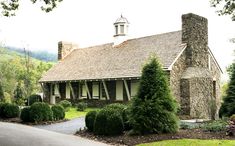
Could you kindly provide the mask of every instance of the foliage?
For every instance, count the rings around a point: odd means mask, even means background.
[[[215,132],[225,131],[226,129],[227,122],[226,122],[222,120],[217,120],[210,122],[203,125],[202,128],[203,129],[206,131]]]
[[[124,125],[120,113],[116,110],[112,108],[105,108],[101,110],[100,110],[97,115],[94,124],[94,133],[98,135],[117,135],[122,133],[124,129]]]
[[[21,82],[18,82],[15,90],[14,91],[14,99],[16,104],[19,105],[25,105],[24,93],[23,89],[22,84]]]
[[[235,141],[233,140],[209,140],[193,139],[181,139],[177,140],[165,140],[156,142],[141,144],[137,146],[233,146],[235,145]]]
[[[32,96],[31,94],[28,98],[29,101],[28,102],[30,106],[34,103],[37,102],[42,102],[42,99],[40,95],[34,94]]]
[[[15,11],[18,10],[20,3],[21,2],[23,1],[21,0],[7,0],[9,1],[2,0],[1,3],[2,12],[3,16],[7,16],[7,17],[11,16],[15,16]],[[38,2],[41,3],[42,7],[41,5],[41,10],[46,12],[50,12],[51,11],[55,8],[56,8],[57,4],[63,0],[32,0],[30,1],[34,4]]]
[[[79,102],[77,105],[77,111],[84,111],[87,107],[87,103],[83,102]]]
[[[235,89],[235,68],[234,70],[235,65],[233,65],[233,67],[232,72],[230,76],[230,80],[228,86],[228,88],[226,92],[226,96],[223,98],[223,102],[219,111],[220,118],[221,117],[223,116],[228,117],[232,115],[235,114],[235,91],[234,93]]]
[[[26,66],[26,60],[23,56],[18,54],[14,52],[12,52],[4,48],[0,48],[0,56],[1,54],[0,63],[0,79],[2,86],[3,90],[11,97],[14,97],[14,91],[16,87],[17,83],[21,82],[21,87],[23,91],[23,97],[27,97],[34,93],[41,92],[41,88],[39,84],[38,85],[38,80],[41,78],[42,74],[52,67],[51,63],[42,62],[32,58],[28,58],[27,65],[29,68],[28,72]]]
[[[65,113],[64,108],[60,105],[53,105],[51,108],[51,109],[53,113],[53,119],[56,120],[60,120],[64,119],[65,115]]]
[[[234,22],[235,20],[235,1],[233,0],[210,0],[211,6],[214,7],[218,7],[216,8],[220,7],[218,11],[217,9],[217,13],[220,15],[231,15],[231,18]]]
[[[176,115],[177,109],[177,105],[171,94],[168,84],[166,76],[162,69],[160,64],[158,62],[155,57],[152,57],[149,62],[143,67],[142,74],[140,81],[139,90],[138,88],[137,96],[133,98],[131,107],[130,108],[130,121],[133,127],[133,133],[139,134],[152,133],[172,133],[178,131],[178,119]]]
[[[88,129],[88,130],[92,132],[94,128],[94,124],[97,113],[97,111],[91,111],[87,113],[85,117],[85,122],[86,126]]]
[[[19,116],[20,111],[18,106],[14,104],[6,103],[2,105],[2,117],[7,118],[15,118]]]
[[[226,131],[226,134],[230,136],[234,136],[235,134],[235,114],[231,116],[229,122],[229,124]]]
[[[29,111],[30,113],[30,107],[26,107],[21,110],[20,119],[24,122],[30,122]]]
[[[0,83],[0,100],[1,102],[4,98],[4,93],[1,82]]]
[[[63,100],[59,102],[59,105],[63,106],[65,110],[66,111],[70,110],[69,109],[72,105],[70,101],[66,100]]]
[[[48,121],[52,120],[53,116],[53,113],[50,107],[47,103],[41,102],[36,102],[31,106],[29,114],[30,120],[32,122],[37,122]]]
[[[129,117],[128,117],[130,113],[129,112],[130,109],[129,109],[127,105],[122,104],[118,103],[115,103],[113,104],[108,105],[104,108],[110,108],[116,110],[122,117],[122,118],[124,125],[124,129],[126,130],[130,130],[131,128],[131,126],[129,122]]]

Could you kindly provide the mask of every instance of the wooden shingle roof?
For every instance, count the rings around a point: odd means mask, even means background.
[[[156,54],[162,64],[163,68],[166,69],[172,64],[180,52],[184,49],[186,45],[181,43],[181,31],[172,32],[156,35],[133,39],[128,40],[117,46],[113,47],[113,43],[110,43],[91,47],[85,48],[81,48],[73,50],[68,56],[54,66],[47,72],[42,77],[39,82],[69,81],[80,80],[95,80],[104,79],[125,78],[140,77],[142,67],[151,54]]]

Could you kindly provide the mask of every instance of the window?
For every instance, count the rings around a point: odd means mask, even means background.
[[[140,83],[136,80],[132,81],[131,82],[131,97],[135,96],[137,93],[138,88],[139,84]]]
[[[124,34],[124,25],[120,25],[120,30],[121,34]]]
[[[99,83],[97,82],[93,82],[92,87],[92,94],[93,98],[95,98],[99,97]]]
[[[82,84],[82,97],[87,97],[87,93],[85,84]]]
[[[118,26],[116,24],[115,29],[116,35],[118,35]]]

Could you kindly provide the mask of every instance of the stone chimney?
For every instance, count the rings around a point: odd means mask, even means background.
[[[62,60],[73,51],[73,50],[78,48],[78,45],[68,42],[67,42],[62,41],[58,42],[58,61],[61,61]]]
[[[190,13],[188,14],[186,14],[182,15],[182,43],[187,43],[187,48],[186,52],[187,54],[187,66],[190,67],[208,67],[208,22],[206,18]]]

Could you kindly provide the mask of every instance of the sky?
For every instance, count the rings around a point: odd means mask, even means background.
[[[210,7],[209,0],[87,0],[83,1],[77,0],[63,0],[56,9],[49,13],[46,13],[40,10],[40,4],[32,5],[30,0],[21,0],[19,11],[17,12],[15,17],[5,18],[7,17],[0,17],[0,40],[1,44],[19,47],[24,47],[31,50],[46,50],[50,52],[57,53],[57,43],[60,41],[64,41],[76,43],[80,47],[84,47],[106,43],[113,42],[114,28],[113,24],[118,17],[122,14],[130,22],[129,33],[130,38],[134,38],[157,34],[174,31],[181,30],[181,14],[194,13],[202,16],[208,18],[209,40],[209,46],[221,67],[224,72],[229,64],[231,64],[234,58],[233,50],[235,50],[235,43],[229,42],[229,39],[235,37],[235,22],[232,21],[229,16],[217,16],[215,8]],[[227,78],[225,73],[222,78]]]

